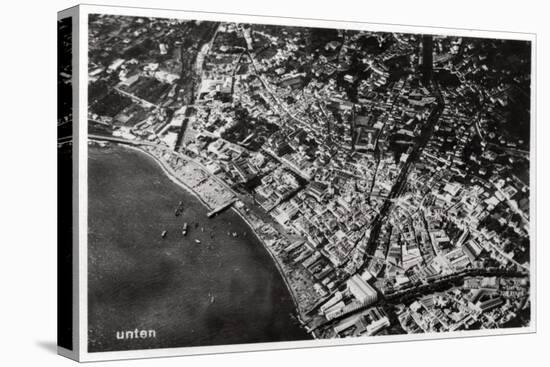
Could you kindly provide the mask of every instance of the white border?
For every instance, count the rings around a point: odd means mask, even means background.
[[[78,282],[79,288],[79,340],[78,361],[93,361],[161,357],[268,350],[320,347],[440,339],[483,336],[536,333],[536,285],[535,281],[536,269],[536,224],[535,220],[536,208],[536,173],[535,149],[536,115],[535,105],[536,97],[536,35],[532,33],[524,33],[463,29],[457,29],[343,21],[248,15],[224,13],[213,13],[188,11],[92,5],[84,4],[78,6],[79,32],[79,85],[84,87],[78,89],[79,101],[78,117],[80,124],[78,140],[79,144],[79,178],[80,196],[79,235],[80,243],[78,256],[79,272]],[[531,321],[530,326],[522,328],[499,329],[417,334],[313,340],[293,342],[278,342],[192,347],[87,353],[87,221],[87,96],[88,14],[104,14],[216,21],[310,27],[339,28],[374,31],[489,38],[525,40],[531,41],[532,72],[531,97],[530,192],[530,229],[531,251],[530,271]]]

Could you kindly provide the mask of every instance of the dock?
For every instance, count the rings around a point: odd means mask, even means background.
[[[207,213],[208,218],[210,218],[219,213],[223,211],[228,208],[235,203],[236,199],[235,197],[227,202],[221,205]]]

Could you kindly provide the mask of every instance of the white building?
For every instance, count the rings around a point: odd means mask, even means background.
[[[372,304],[377,300],[377,291],[366,282],[357,274],[348,279],[347,284],[348,289],[353,296],[360,302],[365,306]]]

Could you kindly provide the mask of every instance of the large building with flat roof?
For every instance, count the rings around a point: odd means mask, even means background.
[[[348,289],[353,296],[360,302],[364,305],[369,305],[374,303],[377,299],[377,293],[375,289],[366,282],[357,274],[348,279],[347,284]]]

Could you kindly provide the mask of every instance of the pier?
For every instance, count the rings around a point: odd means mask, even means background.
[[[223,211],[232,205],[236,201],[235,197],[227,202],[208,212],[207,214],[208,218],[210,218],[219,213]]]

